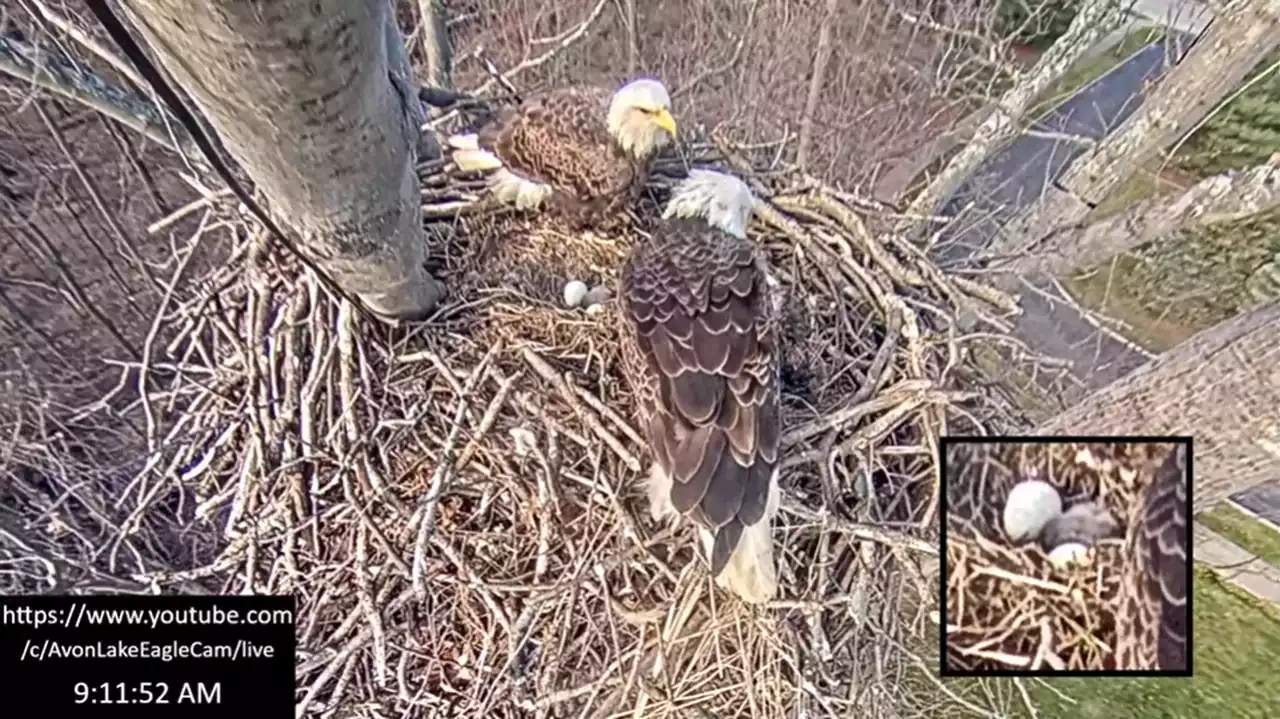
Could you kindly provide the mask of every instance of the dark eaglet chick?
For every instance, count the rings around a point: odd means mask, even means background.
[[[651,514],[655,520],[683,517],[696,524],[716,583],[752,603],[767,602],[778,593],[771,527],[779,503],[778,474],[780,435],[778,316],[781,297],[761,249],[746,238],[746,225],[756,202],[747,185],[734,176],[696,168],[674,190],[660,223],[649,236],[638,239],[621,272],[619,303],[624,368],[636,400],[638,419],[653,456],[647,487]]]

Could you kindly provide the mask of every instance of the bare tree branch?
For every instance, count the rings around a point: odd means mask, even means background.
[[[639,56],[639,47],[637,33],[637,25],[636,4],[635,0],[626,0],[624,11],[628,44],[627,51],[627,77],[633,76],[637,71]]]
[[[1036,100],[1101,38],[1119,24],[1126,12],[1120,0],[1089,0],[1084,3],[1068,29],[1037,62],[1035,66],[995,103],[993,111],[977,129],[972,140],[949,162],[945,168],[912,202],[906,212],[909,217],[927,218],[968,179],[988,157],[999,150],[1016,135],[1023,116]],[[916,220],[913,229],[918,233],[927,230],[927,222]]]
[[[433,88],[453,90],[452,69],[452,47],[447,22],[447,14],[443,0],[418,0],[421,28],[422,45],[427,65],[425,82]]]
[[[44,20],[66,34],[73,40],[109,64],[139,90],[144,90],[149,86],[125,60],[94,39],[78,24],[55,12],[42,0],[27,0],[39,13]]]
[[[890,171],[881,176],[876,183],[872,193],[874,198],[889,205],[897,206],[912,183],[927,168],[942,157],[956,148],[970,141],[977,129],[994,112],[994,106],[987,105],[963,118],[954,128],[935,137],[906,157],[897,162]]]
[[[1169,73],[1140,107],[1116,131],[1072,163],[1054,188],[1049,188],[1042,200],[1009,224],[991,251],[996,255],[1012,255],[1031,248],[1052,233],[1080,222],[1087,214],[1151,158],[1184,135],[1234,89],[1257,63],[1280,43],[1280,3],[1273,0],[1230,0],[1207,30],[1205,35]]]
[[[1000,266],[999,270],[1010,274],[996,283],[1010,288],[1016,281],[1012,276],[1030,276],[1043,275],[1061,277],[1077,269],[1092,267],[1117,255],[1180,230],[1188,230],[1242,219],[1280,207],[1280,163],[1257,166],[1241,172],[1233,171],[1205,179],[1180,194],[1160,196],[1142,201],[1125,211],[1085,227],[1067,228],[1048,237],[1029,255]]]
[[[1134,169],[1174,142],[1219,104],[1223,98],[1238,86],[1253,68],[1280,43],[1280,3],[1270,0],[1230,0],[1207,30],[1206,34],[1168,74],[1137,111],[1112,135],[1093,152],[1072,164],[1059,181],[1060,186],[1086,202],[1095,205],[1107,197],[1128,177],[1125,168]]]
[[[52,51],[39,48],[12,37],[0,35],[0,71],[38,87],[48,90],[89,107],[142,134],[152,141],[203,165],[203,158],[191,142],[184,129],[175,123],[149,99],[134,92],[109,84],[80,64]]]
[[[831,40],[833,19],[838,6],[838,0],[827,0],[824,13],[824,20],[819,33],[806,100],[799,130],[796,163],[801,170],[806,169],[808,152],[812,143],[813,121],[825,79],[827,66],[832,53]]]

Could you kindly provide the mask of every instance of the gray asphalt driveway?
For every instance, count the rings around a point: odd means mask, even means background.
[[[1087,149],[1079,139],[1100,140],[1140,106],[1142,87],[1185,53],[1195,36],[1174,30],[1168,39],[1143,48],[1048,113],[1020,137],[987,161],[944,207],[943,214],[956,218],[941,234],[933,250],[934,258],[946,269],[974,268],[983,265],[983,252],[1003,224],[1037,201],[1073,160]],[[1148,355],[1098,330],[1094,323],[1083,317],[1050,284],[1023,291],[1023,311],[1014,334],[1040,353],[1072,361],[1073,373],[1090,388],[1099,388],[1125,375],[1148,360]]]

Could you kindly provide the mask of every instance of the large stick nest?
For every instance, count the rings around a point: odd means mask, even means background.
[[[634,486],[647,463],[618,370],[611,316],[561,308],[558,297],[564,278],[612,284],[627,247],[615,239],[566,235],[549,223],[474,209],[474,184],[426,166],[424,204],[437,271],[450,285],[450,298],[432,320],[404,329],[363,321],[216,192],[178,213],[204,217],[183,256],[214,243],[226,254],[207,276],[185,279],[185,261],[175,269],[173,298],[157,316],[146,362],[125,368],[116,394],[77,416],[83,426],[109,412],[134,413],[149,451],[123,475],[100,467],[91,482],[75,473],[80,450],[49,454],[67,433],[49,429],[46,444],[19,443],[10,458],[28,469],[4,490],[5,517],[21,518],[33,565],[4,590],[142,591],[295,593],[299,598],[298,715],[555,716],[677,716],[695,706],[714,716],[798,716],[800,712],[931,715],[906,678],[932,676],[936,646],[937,441],[940,434],[1019,425],[1004,394],[987,388],[969,360],[971,342],[1000,336],[1013,302],[974,282],[941,274],[918,249],[882,228],[896,219],[802,175],[774,170],[750,178],[767,200],[749,234],[766,248],[787,291],[784,506],[776,527],[783,597],[764,608],[752,610],[713,586],[686,527],[654,527]],[[749,173],[743,156],[724,147],[684,147],[683,158]],[[684,164],[668,160],[662,172],[679,176]]]

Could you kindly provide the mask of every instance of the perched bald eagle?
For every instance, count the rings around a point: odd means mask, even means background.
[[[674,190],[659,225],[649,236],[638,239],[621,272],[619,303],[624,367],[636,400],[638,418],[654,457],[647,488],[654,520],[683,515],[697,525],[717,583],[753,604],[770,600],[778,591],[770,523],[780,503],[777,479],[780,437],[778,302],[762,251],[746,238],[746,224],[756,202],[744,182],[730,175],[695,169]]]
[[[492,171],[488,184],[498,200],[524,210],[553,206],[581,222],[590,222],[626,204],[643,185],[650,158],[673,139],[676,133],[669,94],[661,81],[643,77],[628,83],[613,93],[599,87],[575,87],[556,90],[513,107],[504,108],[472,133],[449,137],[452,161],[463,171]]]

